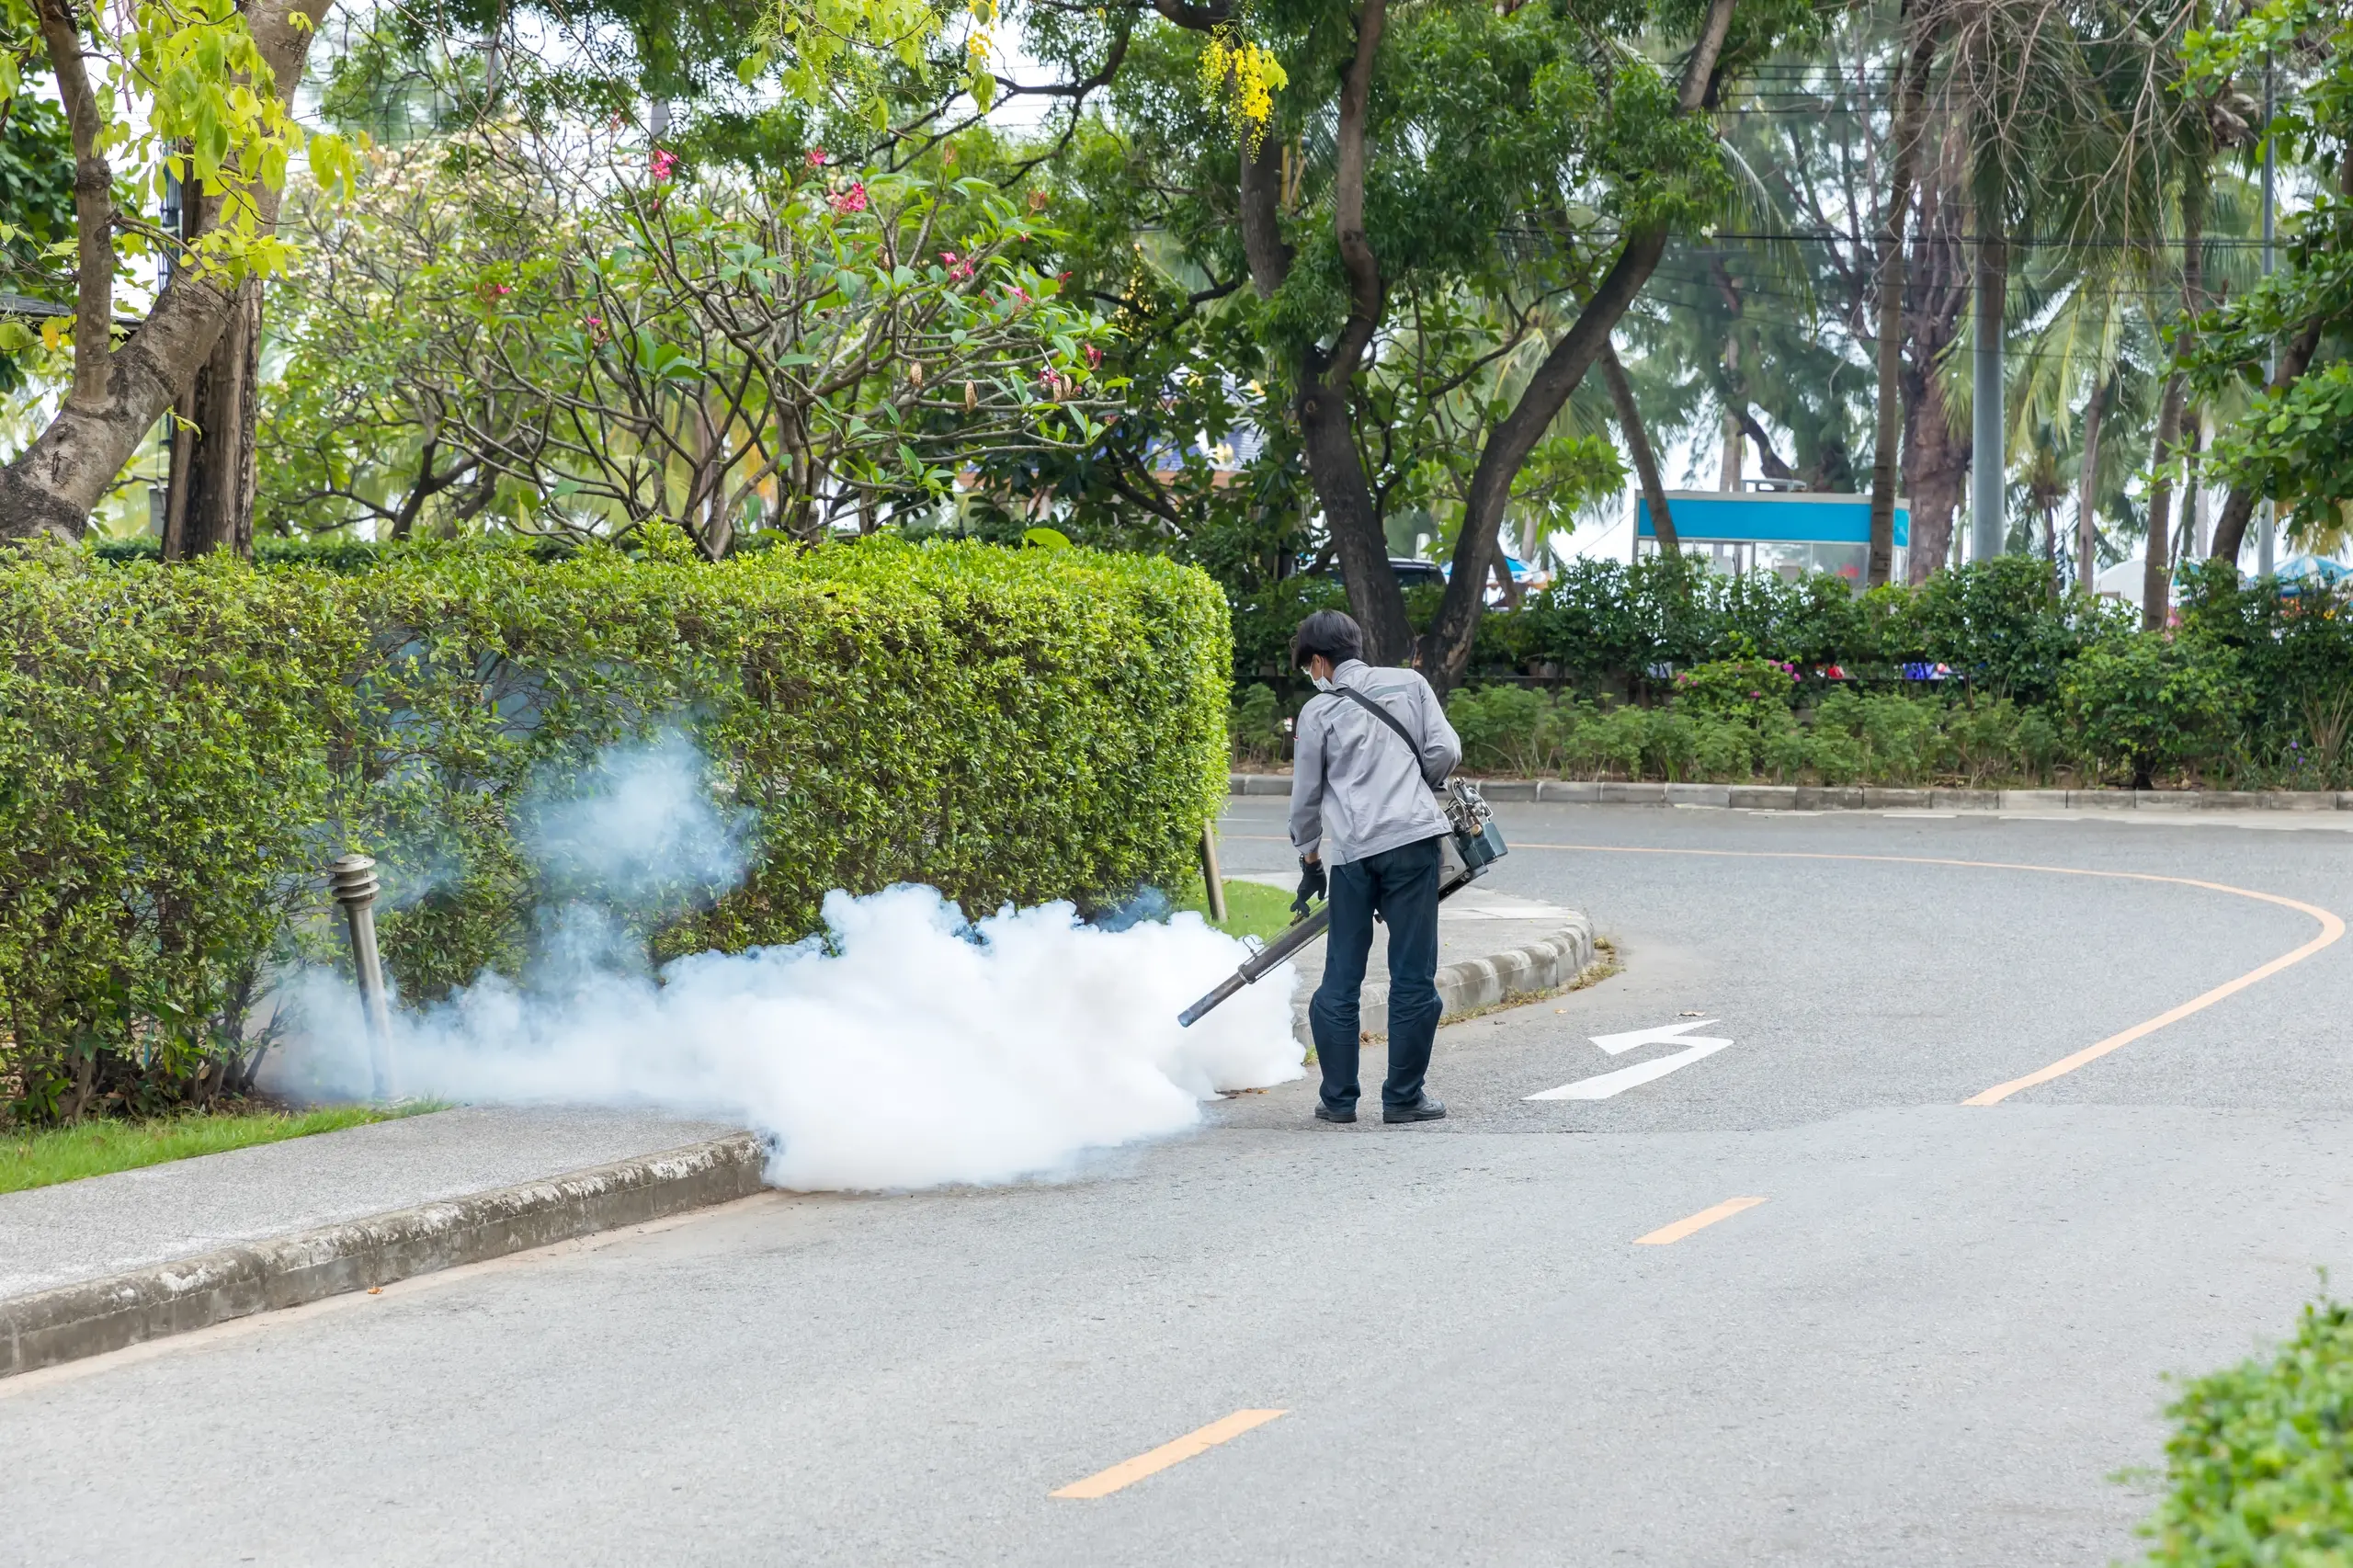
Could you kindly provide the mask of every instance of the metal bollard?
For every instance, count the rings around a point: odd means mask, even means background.
[[[1217,847],[1215,822],[1204,825],[1199,849],[1210,915],[1213,923],[1222,926],[1227,922],[1229,915]]]
[[[390,1098],[390,1025],[388,1006],[372,917],[372,902],[380,888],[371,857],[352,853],[340,858],[330,866],[331,892],[347,915],[357,975],[369,1041],[376,1099]]]

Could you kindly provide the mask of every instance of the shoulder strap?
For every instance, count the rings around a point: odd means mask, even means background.
[[[1421,760],[1421,746],[1399,719],[1382,704],[1360,691],[1336,683],[1328,687],[1329,693],[1351,700],[1377,718],[1404,743],[1415,760],[1416,770],[1429,782]]]

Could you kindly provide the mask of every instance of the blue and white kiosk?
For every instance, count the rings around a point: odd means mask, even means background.
[[[1846,579],[1859,591],[1869,569],[1870,496],[1840,494],[1757,490],[1754,491],[1669,491],[1666,496],[1680,550],[1728,574],[1767,570],[1791,581],[1813,573],[1829,573]],[[1635,493],[1634,551],[1637,559],[1657,551],[1656,533],[1647,498]],[[1908,506],[1899,497],[1894,506],[1893,582],[1904,582],[1908,538]]]

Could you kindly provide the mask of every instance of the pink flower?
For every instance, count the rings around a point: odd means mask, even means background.
[[[822,146],[812,147],[805,158],[807,165],[812,168],[823,167],[826,164],[828,155]]]
[[[832,207],[839,214],[847,215],[865,211],[868,207],[868,198],[862,182],[853,182],[847,188],[834,195],[831,199]]]
[[[1103,357],[1101,349],[1096,346],[1090,344],[1086,346],[1085,352],[1090,368],[1099,368]]]
[[[678,161],[676,153],[665,149],[657,148],[653,151],[650,160],[651,174],[655,181],[662,182],[669,179]]]
[[[968,259],[960,258],[954,252],[942,252],[940,258],[951,279],[957,281],[970,280],[975,274],[974,265]]]
[[[1031,303],[1030,298],[1024,290],[1017,285],[1008,284],[1008,290],[1023,306]]]

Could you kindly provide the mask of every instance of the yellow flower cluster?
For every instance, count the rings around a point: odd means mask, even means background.
[[[1253,156],[1262,146],[1271,117],[1273,94],[1288,85],[1288,77],[1271,51],[1242,39],[1236,27],[1229,23],[1214,28],[1200,60],[1199,77],[1204,105],[1214,108],[1230,90],[1227,109]]]

